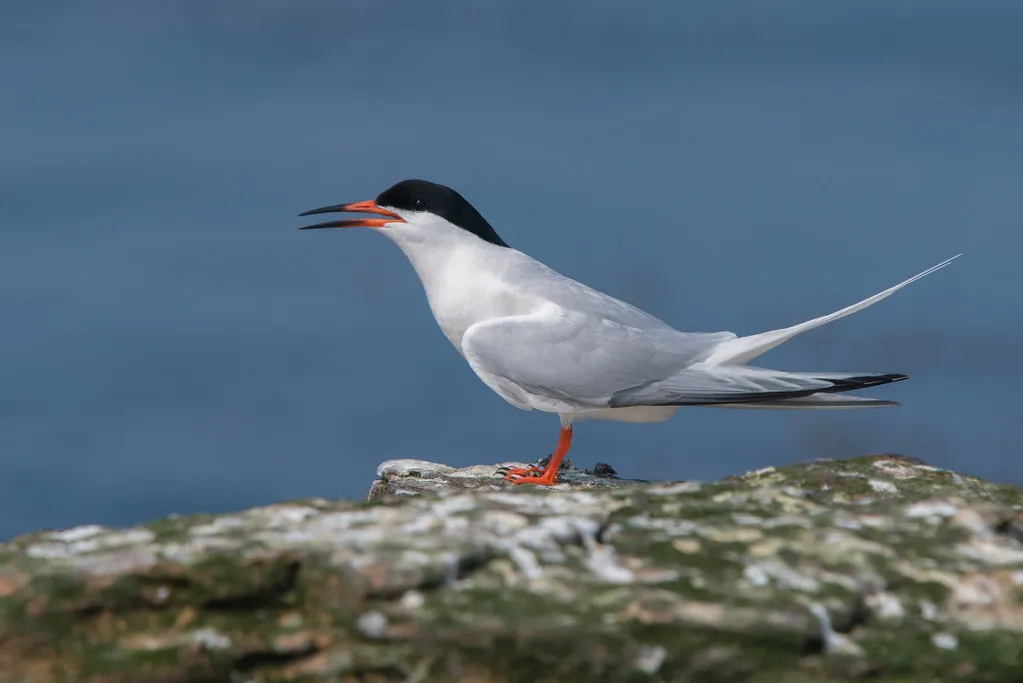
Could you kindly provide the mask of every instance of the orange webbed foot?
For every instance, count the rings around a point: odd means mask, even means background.
[[[557,476],[562,462],[570,447],[572,431],[571,426],[563,426],[559,438],[558,446],[544,468],[533,466],[525,468],[502,468],[496,473],[502,475],[503,480],[513,484],[527,484],[545,486],[551,486],[557,484]]]
[[[531,465],[525,468],[509,467],[500,467],[495,474],[500,475],[506,480],[510,480],[509,477],[538,477],[542,475],[543,470],[537,466]]]
[[[556,471],[536,470],[519,470],[528,474],[509,473],[502,478],[512,484],[527,484],[543,486],[551,486],[557,484],[557,478]]]

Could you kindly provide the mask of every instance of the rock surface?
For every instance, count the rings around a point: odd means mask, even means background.
[[[862,679],[1020,681],[1023,665],[1023,495],[1014,487],[1000,486],[892,455],[766,469],[715,482],[640,483],[568,469],[556,488],[511,487],[493,478],[494,465],[463,470],[411,460],[385,462],[366,502],[300,501],[218,516],[173,517],[126,530],[90,526],[29,535],[0,546],[0,682],[176,683],[246,681],[432,682],[693,681],[810,682]]]

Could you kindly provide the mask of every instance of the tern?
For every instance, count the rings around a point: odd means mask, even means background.
[[[644,423],[667,421],[679,407],[694,406],[787,409],[861,408],[899,405],[895,402],[843,393],[908,379],[905,374],[787,372],[746,365],[753,359],[797,335],[855,313],[887,297],[903,287],[948,265],[957,255],[871,297],[830,314],[787,327],[744,337],[730,332],[682,332],[645,311],[563,275],[506,243],[474,206],[452,188],[423,180],[401,180],[372,200],[332,205],[304,212],[300,216],[338,212],[371,214],[378,217],[353,217],[310,225],[299,229],[372,227],[398,246],[414,267],[439,327],[480,379],[503,399],[517,408],[555,413],[561,421],[557,447],[544,467],[503,468],[504,479],[514,484],[555,485],[561,463],[570,448],[574,421],[589,418]]]

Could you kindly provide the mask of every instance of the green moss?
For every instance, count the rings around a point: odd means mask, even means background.
[[[1016,486],[1008,485],[999,485],[977,480],[973,480],[974,486],[982,491],[986,498],[996,503],[1009,506],[1023,506],[1023,490]]]
[[[183,542],[189,538],[188,529],[195,525],[208,523],[215,518],[211,515],[194,515],[185,517],[171,517],[149,522],[142,527],[154,533],[155,542],[162,543]]]
[[[80,665],[75,672],[76,676],[83,678],[108,676],[130,671],[141,680],[149,679],[158,680],[183,669],[189,674],[200,674],[199,668],[208,669],[194,662],[188,662],[180,647],[171,647],[151,650],[141,649],[126,649],[107,642],[107,644],[84,647],[76,658]]]
[[[15,618],[10,627],[29,633],[43,634],[50,639],[58,640],[68,637],[81,614],[86,614],[97,607],[97,599],[89,592],[81,581],[67,574],[50,574],[34,577],[26,601],[22,606],[11,610],[11,616]],[[28,606],[29,602],[33,603],[30,611]]]
[[[20,595],[0,597],[0,625],[4,625],[7,629],[13,629],[23,625],[27,622],[26,615],[26,602],[24,597]]]

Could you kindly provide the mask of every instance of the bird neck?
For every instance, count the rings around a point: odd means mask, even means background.
[[[519,306],[503,277],[518,251],[488,243],[466,232],[464,236],[451,234],[440,236],[435,234],[424,240],[407,232],[388,235],[407,257],[421,281],[431,309],[446,337],[460,350],[462,336],[467,328],[481,320],[517,313]]]

